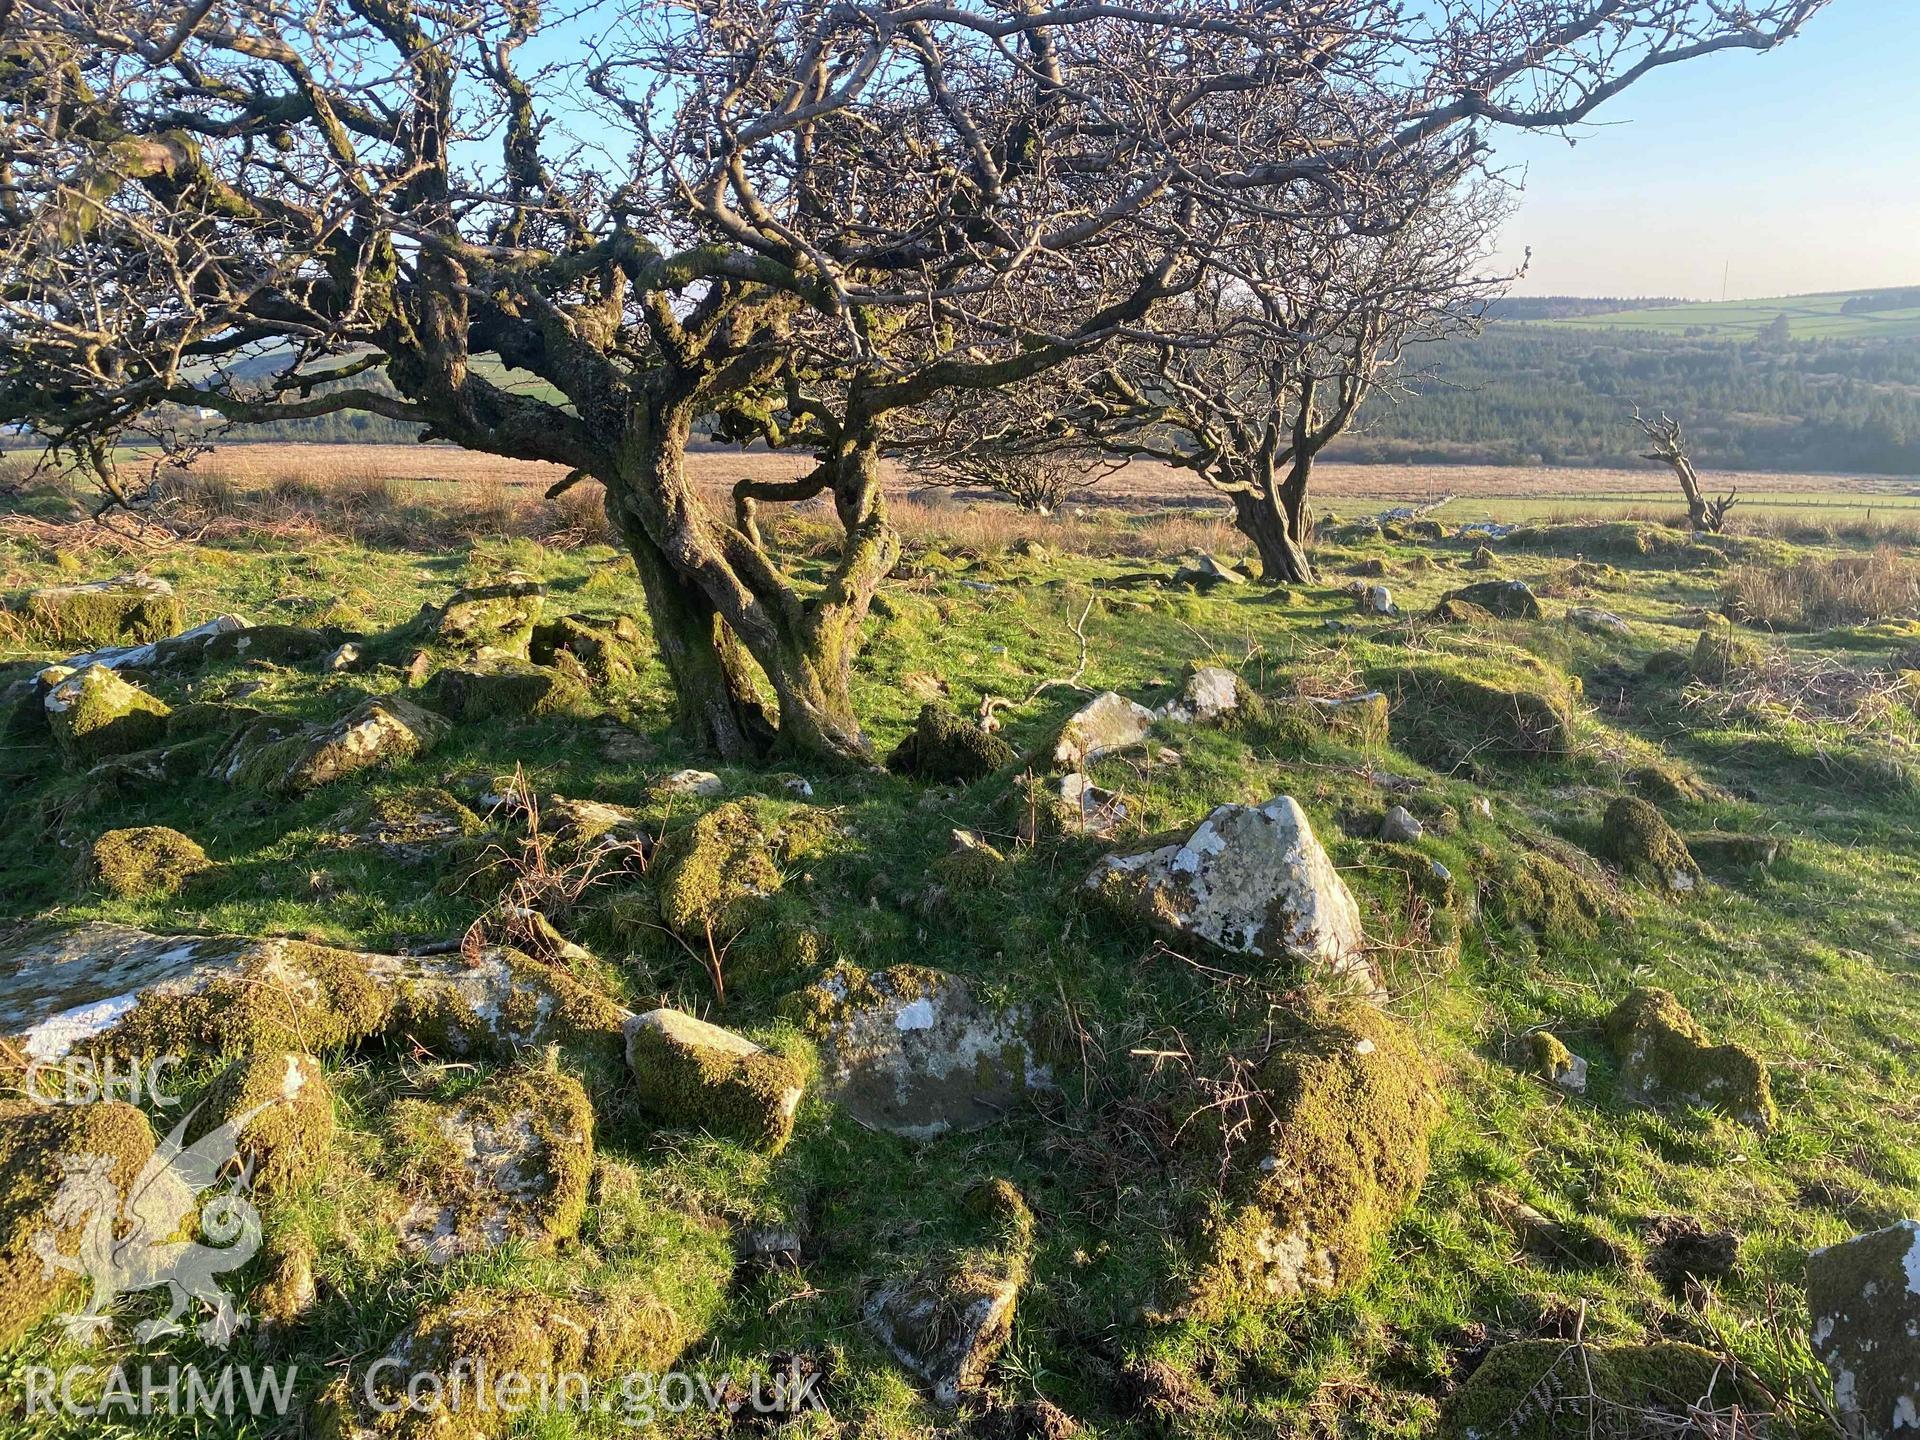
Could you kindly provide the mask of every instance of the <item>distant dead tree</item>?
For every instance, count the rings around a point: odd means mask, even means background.
[[[1633,421],[1652,443],[1653,449],[1641,458],[1669,466],[1677,477],[1688,506],[1689,522],[1694,530],[1709,533],[1720,533],[1724,528],[1727,514],[1736,502],[1737,487],[1718,499],[1708,499],[1700,485],[1680,423],[1663,412],[1656,420],[1647,419],[1636,409],[1633,414]]]
[[[247,424],[372,412],[470,450],[553,463],[602,483],[610,519],[634,560],[683,729],[728,758],[777,749],[826,763],[872,763],[849,689],[869,603],[900,551],[879,478],[899,415],[942,397],[1022,386],[1129,336],[1208,273],[1214,252],[1259,216],[1386,233],[1430,194],[1485,166],[1484,127],[1567,128],[1650,71],[1732,48],[1765,51],[1794,35],[1828,0],[1430,0],[1143,0],[1125,5],[993,0],[586,0],[554,12],[514,0],[0,0],[0,424],[24,423],[105,479],[118,438],[159,406],[203,408]],[[694,425],[713,417],[725,436],[803,451],[815,464],[797,480],[735,487],[755,504],[830,500],[841,546],[821,584],[797,577],[698,490],[685,459]],[[544,381],[537,391],[499,384],[496,361]]]
[[[1073,496],[1094,486],[1126,463],[1082,451],[1009,451],[971,450],[955,454],[932,468],[915,472],[915,481],[935,488],[982,489],[1004,497],[1024,512],[1043,517],[1054,514]]]

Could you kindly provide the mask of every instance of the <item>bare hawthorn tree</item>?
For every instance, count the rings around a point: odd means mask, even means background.
[[[846,688],[868,600],[896,554],[876,465],[897,414],[955,390],[995,391],[1097,351],[1194,284],[1211,249],[1248,215],[1345,216],[1364,229],[1477,164],[1474,124],[1570,125],[1648,70],[1722,49],[1767,49],[1793,34],[1826,0],[1534,0],[1525,7],[1311,0],[1248,8],[1222,0],[1155,0],[1129,7],[979,0],[707,0],[697,5],[590,0],[556,20],[517,0],[6,0],[0,17],[0,421],[25,421],[105,479],[115,437],[161,403],[210,408],[235,421],[268,422],[357,409],[421,426],[426,437],[505,456],[550,461],[597,481],[643,580],[653,632],[687,727],[726,756],[788,752],[859,761],[868,754]],[[745,486],[741,498],[778,502],[830,495],[845,538],[827,585],[808,593],[690,483],[683,456],[693,421],[706,414],[732,434],[809,450],[817,468],[793,484]],[[475,362],[490,356],[542,378],[557,399],[506,388]],[[278,376],[263,387],[240,377],[265,357]]]
[[[1693,530],[1718,534],[1724,529],[1727,515],[1736,502],[1737,487],[1718,499],[1709,499],[1701,488],[1681,423],[1663,412],[1656,421],[1644,418],[1636,408],[1631,418],[1652,444],[1653,450],[1641,457],[1651,462],[1665,464],[1675,472],[1688,506],[1689,520]]]
[[[985,490],[1004,497],[1024,512],[1043,517],[1056,513],[1071,497],[1098,484],[1123,463],[1079,449],[989,448],[969,446],[954,450],[930,467],[913,472],[916,482],[936,488]]]

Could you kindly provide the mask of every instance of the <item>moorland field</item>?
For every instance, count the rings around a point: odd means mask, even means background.
[[[0,947],[16,955],[49,925],[297,939],[330,955],[526,952],[550,982],[638,1012],[666,1004],[738,1030],[790,1063],[807,1087],[781,1149],[646,1103],[592,1024],[477,1049],[444,1024],[302,1012],[332,1106],[263,1203],[263,1253],[232,1278],[258,1318],[225,1353],[188,1333],[139,1346],[122,1330],[79,1340],[32,1316],[6,1362],[0,1429],[18,1436],[272,1434],[264,1422],[23,1415],[17,1381],[27,1365],[153,1358],[295,1364],[304,1426],[346,1425],[353,1385],[419,1316],[471,1318],[465,1344],[505,1344],[479,1297],[505,1297],[519,1324],[604,1337],[622,1316],[648,1361],[740,1375],[798,1365],[821,1378],[804,1434],[1367,1435],[1467,1434],[1455,1398],[1503,1343],[1536,1340],[1578,1357],[1685,1341],[1740,1376],[1684,1433],[1831,1435],[1831,1383],[1809,1346],[1808,1252],[1920,1211],[1920,569],[1906,484],[1820,475],[1746,477],[1730,534],[1686,534],[1661,472],[1326,467],[1313,586],[1176,579],[1194,550],[1244,558],[1216,500],[1137,466],[1050,520],[953,492],[896,495],[907,551],[868,620],[853,691],[877,758],[893,756],[930,705],[967,723],[991,696],[1007,747],[945,774],[720,765],[679,738],[635,576],[587,484],[550,503],[529,469],[417,446],[222,448],[143,525],[91,526],[59,487],[31,485],[0,521],[0,592],[140,575],[169,583],[185,625],[234,612],[260,637],[130,673],[165,710],[130,753],[89,753],[50,731],[35,675],[86,646],[12,614],[0,658],[13,709],[0,753]],[[1360,1070],[1338,1113],[1397,1115],[1329,1185],[1341,1237],[1332,1286],[1267,1296],[1218,1280],[1266,1131],[1301,1081],[1263,1068],[1301,1013],[1349,1003],[1313,968],[1222,951],[1152,926],[1085,883],[1101,859],[1281,795],[1293,796],[1352,895],[1384,996],[1379,1043],[1405,1064],[1384,1092]],[[916,1139],[861,1123],[821,1082],[838,1004],[901,965],[960,978],[981,1007],[1020,1021],[1044,1073],[987,1123]],[[586,1104],[566,1146],[544,1130],[535,1190],[568,1198],[501,1219],[488,1242],[434,1254],[406,1238],[462,1171],[447,1138],[525,1091]],[[437,675],[476,663],[446,639],[456,590],[511,580],[540,613],[621,641],[615,658],[482,706]],[[1167,715],[1084,772],[1123,803],[1103,834],[1060,818],[1048,774],[1063,721],[1102,690],[1159,708],[1201,666],[1232,672],[1234,705],[1207,721]],[[448,712],[426,742],[311,787],[236,782],[240,737],[309,733],[375,698]],[[1018,1296],[958,1411],[941,1405],[871,1323],[875,1295],[906,1283],[932,1288],[937,1348],[963,1328],[951,1297]],[[1746,1074],[1746,1090],[1647,1086],[1621,1037],[1623,1000],[1663,989]],[[804,509],[771,525],[768,543],[806,576],[825,572],[830,525]],[[180,832],[203,859],[126,869],[103,837],[147,826]],[[539,1437],[633,1433],[610,1413],[562,1411],[519,1424]],[[1445,597],[1483,581],[1519,582],[1533,600],[1502,615]],[[178,1078],[195,1098],[229,1082],[211,1041]],[[1683,1434],[1622,1402],[1599,1433]],[[1621,827],[1629,796],[1662,820],[1652,851]],[[665,1434],[725,1433],[705,1410],[655,1418]],[[716,487],[768,457],[699,456]],[[1453,495],[1430,514],[1378,524],[1361,516]],[[177,1021],[219,1037],[222,1015]]]

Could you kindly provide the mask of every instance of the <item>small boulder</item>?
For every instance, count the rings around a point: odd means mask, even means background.
[[[626,1056],[642,1106],[668,1124],[701,1129],[773,1152],[783,1147],[790,1136],[805,1084],[796,1065],[738,1034],[676,1010],[661,1008],[634,1017],[625,1024]]]
[[[1778,834],[1710,831],[1695,833],[1686,837],[1685,843],[1690,854],[1704,868],[1720,872],[1768,869],[1789,849],[1789,841]]]
[[[1330,734],[1362,749],[1387,744],[1390,730],[1390,704],[1386,695],[1378,690],[1339,698],[1309,697],[1305,703],[1309,711]]]
[[[194,662],[204,657],[207,648],[217,637],[244,629],[247,623],[237,615],[223,614],[185,631],[140,645],[107,647],[71,657],[62,663],[75,671],[94,663],[118,670],[161,669]]]
[[[0,1098],[0,1249],[0,1347],[12,1348],[35,1324],[67,1300],[84,1304],[83,1284],[74,1273],[42,1258],[41,1247],[50,1239],[56,1252],[70,1256],[81,1247],[86,1226],[111,1222],[156,1150],[155,1139],[146,1117],[134,1106],[116,1101],[82,1105],[44,1105],[25,1098]],[[63,1185],[86,1166],[104,1170],[97,1178],[111,1187],[112,1209],[60,1207],[58,1202]]]
[[[416,1196],[399,1225],[401,1248],[440,1264],[516,1241],[537,1251],[574,1236],[584,1216],[593,1166],[593,1109],[581,1082],[563,1073],[518,1068],[491,1079],[454,1106],[404,1099],[388,1109],[388,1126],[400,1145],[403,1182]]]
[[[1290,959],[1375,990],[1379,980],[1369,959],[1357,904],[1315,836],[1299,802],[1283,794],[1258,807],[1235,804],[1218,806],[1192,834],[1152,849],[1104,858],[1084,882],[1089,890],[1174,936],[1203,939],[1223,951],[1275,960]]]
[[[164,736],[171,708],[104,666],[94,665],[57,681],[45,694],[43,704],[48,724],[57,743],[71,760],[89,764],[107,757],[149,748]]]
[[[110,894],[122,899],[140,899],[173,895],[190,879],[216,867],[199,844],[189,837],[168,827],[152,826],[107,831],[94,842],[90,852],[90,870],[93,880]]]
[[[1556,1086],[1573,1094],[1584,1094],[1587,1085],[1588,1063],[1549,1031],[1536,1031],[1529,1038],[1529,1048],[1535,1073]]]
[[[752,810],[737,801],[715,807],[688,826],[662,837],[653,860],[661,919],[680,938],[697,943],[722,942],[747,927],[758,916],[766,899],[782,889],[783,876],[771,839]]]
[[[1033,1216],[1015,1188],[1003,1180],[982,1187],[969,1200],[994,1229],[988,1243],[961,1251],[937,1251],[911,1276],[881,1286],[862,1309],[865,1322],[901,1363],[927,1383],[936,1402],[951,1407],[983,1385],[989,1369],[1010,1337],[1018,1298],[1029,1272],[1034,1228]]]
[[[439,642],[471,650],[484,645],[522,658],[526,657],[535,626],[541,616],[546,587],[524,576],[513,573],[492,584],[459,589],[442,608],[426,607],[421,614],[429,633]]]
[[[216,764],[216,771],[231,784],[278,794],[301,794],[367,769],[414,758],[433,749],[451,728],[447,718],[396,696],[370,698],[330,725],[314,727],[284,738],[274,738],[272,725],[243,733]]]
[[[1375,615],[1392,616],[1398,613],[1388,585],[1376,583],[1367,587],[1362,598],[1365,608]]]
[[[1197,666],[1190,668],[1180,695],[1160,706],[1154,713],[1176,723],[1209,723],[1236,710],[1239,704],[1240,682],[1234,672],[1218,666]]]
[[[1048,780],[1035,778],[1028,784],[1018,824],[1020,838],[1029,845],[1052,834],[1105,838],[1117,832],[1137,810],[1137,804],[1122,793],[1095,786],[1083,773],[1075,772]]]
[[[655,782],[651,789],[658,794],[706,798],[715,797],[724,793],[724,783],[719,776],[711,772],[694,769],[683,769],[672,773]]]
[[[887,769],[923,779],[967,783],[1013,764],[1018,756],[1006,741],[964,720],[943,704],[929,701],[922,706],[914,728],[888,756]]]
[[[1620,636],[1631,635],[1631,626],[1619,616],[1606,610],[1588,606],[1578,606],[1568,609],[1566,619],[1577,628],[1590,633]]]
[[[1065,772],[1078,771],[1099,758],[1139,746],[1145,742],[1154,720],[1153,711],[1112,691],[1107,691],[1096,697],[1067,719],[1052,753],[1054,769]]]
[[[1813,1352],[1832,1376],[1836,1408],[1859,1440],[1904,1440],[1920,1427],[1920,1221],[1910,1219],[1812,1253],[1807,1260],[1807,1291]]]
[[[1475,547],[1466,563],[1466,568],[1474,570],[1486,570],[1494,568],[1497,563],[1497,557],[1491,549],[1483,544]]]
[[[422,697],[433,709],[461,723],[477,723],[500,718],[522,718],[579,712],[587,698],[582,684],[560,670],[507,659],[440,669],[428,682]]]
[[[1762,657],[1757,647],[1736,633],[1730,622],[1720,620],[1709,624],[1698,637],[1687,667],[1694,678],[1708,684],[1721,684],[1740,673],[1759,667]]]
[[[1386,812],[1379,831],[1379,838],[1390,843],[1412,843],[1421,839],[1425,832],[1424,824],[1402,806],[1395,805]]]
[[[1446,1404],[1433,1440],[1553,1440],[1597,1436],[1719,1434],[1723,1426],[1702,1429],[1701,1418],[1741,1411],[1742,1418],[1723,1427],[1732,1434],[1767,1433],[1753,1426],[1771,1413],[1766,1392],[1739,1366],[1705,1349],[1679,1342],[1597,1345],[1553,1339],[1510,1341],[1495,1348]],[[1641,1418],[1639,1427],[1622,1428],[1635,1417]]]
[[[1203,592],[1221,585],[1238,585],[1246,583],[1245,577],[1236,570],[1223,564],[1208,551],[1198,551],[1179,565],[1173,578],[1175,584],[1190,586]]]
[[[1051,1074],[1035,1052],[1031,1014],[1023,1006],[997,1008],[976,997],[965,979],[924,967],[900,966],[871,973],[843,963],[788,1001],[786,1008],[821,1045],[825,1094],[866,1127],[916,1139],[981,1128],[996,1121],[1036,1089],[1051,1088]]]
[[[186,610],[168,582],[159,578],[135,575],[103,581],[39,588],[9,607],[9,618],[25,639],[51,646],[118,646],[153,642],[182,630]]]
[[[321,669],[329,673],[340,673],[353,670],[359,667],[364,658],[362,648],[357,642],[346,642],[339,645],[324,658]]]
[[[1497,618],[1493,613],[1481,606],[1450,596],[1441,600],[1429,614],[1429,618],[1438,623],[1480,626],[1492,624]]]
[[[1602,824],[1600,852],[1629,875],[1673,894],[1688,894],[1699,888],[1701,873],[1685,842],[1653,805],[1635,796],[1621,796],[1610,802]]]
[[[598,685],[630,681],[636,676],[645,641],[632,619],[623,615],[610,620],[588,615],[569,615],[533,627],[528,654],[535,665],[565,668]]]
[[[1620,1062],[1620,1085],[1624,1098],[1648,1106],[1689,1105],[1715,1108],[1762,1130],[1770,1129],[1777,1119],[1767,1069],[1750,1049],[1736,1044],[1713,1044],[1694,1016],[1667,990],[1655,988],[1636,989],[1620,1002],[1606,1020],[1606,1035]]]
[[[1526,619],[1539,618],[1542,612],[1538,598],[1525,582],[1517,580],[1500,581],[1491,580],[1478,582],[1449,592],[1443,599],[1475,606],[1500,619]]]

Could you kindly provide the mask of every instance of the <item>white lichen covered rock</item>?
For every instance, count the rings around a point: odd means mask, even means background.
[[[1218,666],[1196,666],[1189,674],[1179,696],[1160,706],[1156,713],[1163,718],[1179,723],[1208,723],[1236,710],[1239,702],[1238,679],[1232,671]]]
[[[1002,1116],[1032,1089],[1052,1087],[1051,1074],[1035,1053],[1029,1012],[1022,1006],[998,1008],[978,999],[963,978],[923,967],[902,966],[871,973],[843,963],[797,997],[793,1008],[821,1045],[824,1092],[867,1127],[916,1139],[981,1128]]]
[[[1810,1254],[1806,1270],[1812,1349],[1832,1376],[1835,1403],[1849,1435],[1862,1440],[1902,1440],[1920,1433],[1920,1220],[1909,1219]]]
[[[214,775],[232,785],[280,794],[300,794],[375,766],[411,759],[434,748],[452,728],[447,718],[397,696],[372,697],[329,725],[306,728],[292,735],[283,735],[284,724],[270,719],[242,732],[217,758]]]
[[[78,670],[93,664],[116,670],[131,670],[161,668],[198,659],[209,644],[219,636],[246,629],[247,622],[236,614],[221,614],[201,624],[174,635],[140,645],[107,647],[72,657],[63,662],[65,666]]]
[[[1144,744],[1154,719],[1153,711],[1115,692],[1107,691],[1096,697],[1069,718],[1064,725],[1053,753],[1055,770],[1077,771],[1101,757]]]
[[[1283,794],[1257,807],[1235,804],[1218,806],[1189,836],[1149,850],[1105,857],[1089,876],[1085,885],[1174,936],[1198,938],[1228,952],[1277,960],[1288,958],[1377,990],[1379,981],[1367,956],[1359,908],[1320,844],[1298,802]]]
[[[656,782],[653,788],[659,794],[711,797],[724,793],[724,783],[719,776],[711,772],[695,769],[684,769],[668,775]]]
[[[145,748],[163,736],[170,707],[102,665],[91,665],[74,673],[62,675],[60,666],[41,673],[43,678],[51,681],[42,701],[48,725],[60,748],[76,763],[85,763]]]

